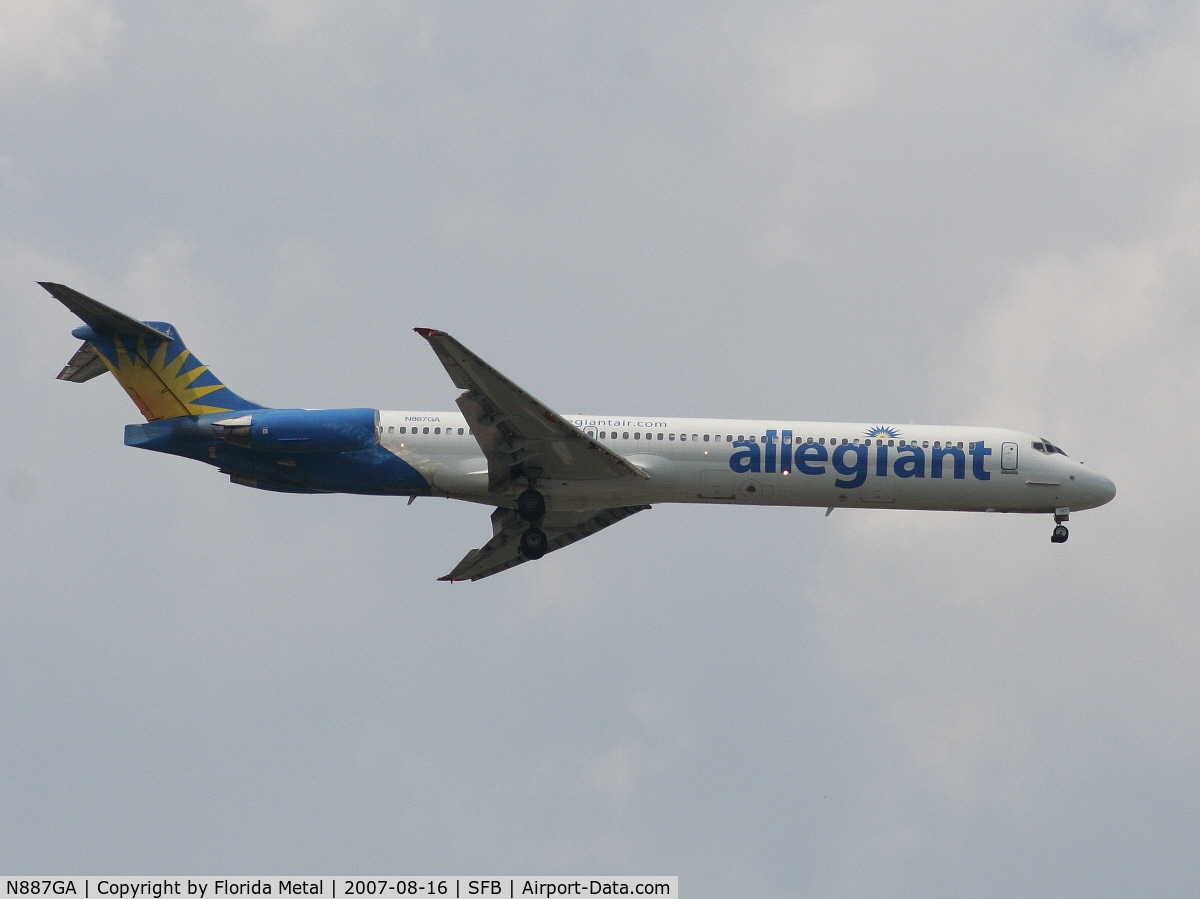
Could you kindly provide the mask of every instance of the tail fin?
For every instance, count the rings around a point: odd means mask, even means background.
[[[172,325],[160,322],[139,322],[64,285],[47,282],[38,282],[86,324],[71,333],[85,341],[57,377],[63,380],[83,382],[110,370],[148,421],[223,412],[264,408],[240,397],[224,385],[189,352]]]

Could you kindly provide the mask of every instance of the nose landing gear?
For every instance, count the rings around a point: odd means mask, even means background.
[[[1054,520],[1056,525],[1052,532],[1051,543],[1062,543],[1066,542],[1069,536],[1069,530],[1062,524],[1069,519],[1069,508],[1061,508],[1055,510]]]

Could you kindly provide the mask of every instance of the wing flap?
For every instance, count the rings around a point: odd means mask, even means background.
[[[506,570],[528,561],[519,551],[520,533],[530,526],[512,509],[500,507],[492,513],[493,537],[482,548],[471,550],[449,574],[439,579],[443,581],[477,580]],[[651,508],[648,504],[579,512],[548,512],[540,525],[548,540],[547,552],[555,551],[593,534],[638,512]]]
[[[583,480],[626,478],[648,479],[648,475],[577,428],[495,369],[448,334],[428,328],[416,328],[417,333],[428,341],[455,385],[464,390],[457,403],[467,420],[489,464],[489,490],[502,493],[516,477],[528,476]]]

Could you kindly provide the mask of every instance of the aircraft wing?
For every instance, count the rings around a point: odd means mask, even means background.
[[[456,400],[487,460],[489,469],[489,490],[494,493],[502,492],[518,477],[560,478],[567,480],[597,480],[619,478],[648,479],[648,475],[577,428],[496,370],[448,334],[428,328],[416,328],[417,333],[428,341],[456,386],[466,391]]]
[[[530,526],[512,509],[499,507],[492,513],[493,537],[483,548],[471,550],[449,574],[439,579],[443,581],[477,580],[506,570],[528,561],[519,551],[520,534]],[[547,512],[540,525],[548,539],[547,552],[554,551],[577,541],[638,512],[651,508],[648,504],[578,512]]]

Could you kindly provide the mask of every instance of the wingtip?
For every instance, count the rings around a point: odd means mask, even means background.
[[[429,328],[417,327],[412,329],[421,336],[427,339],[436,336],[442,336],[444,332],[442,332]]]

